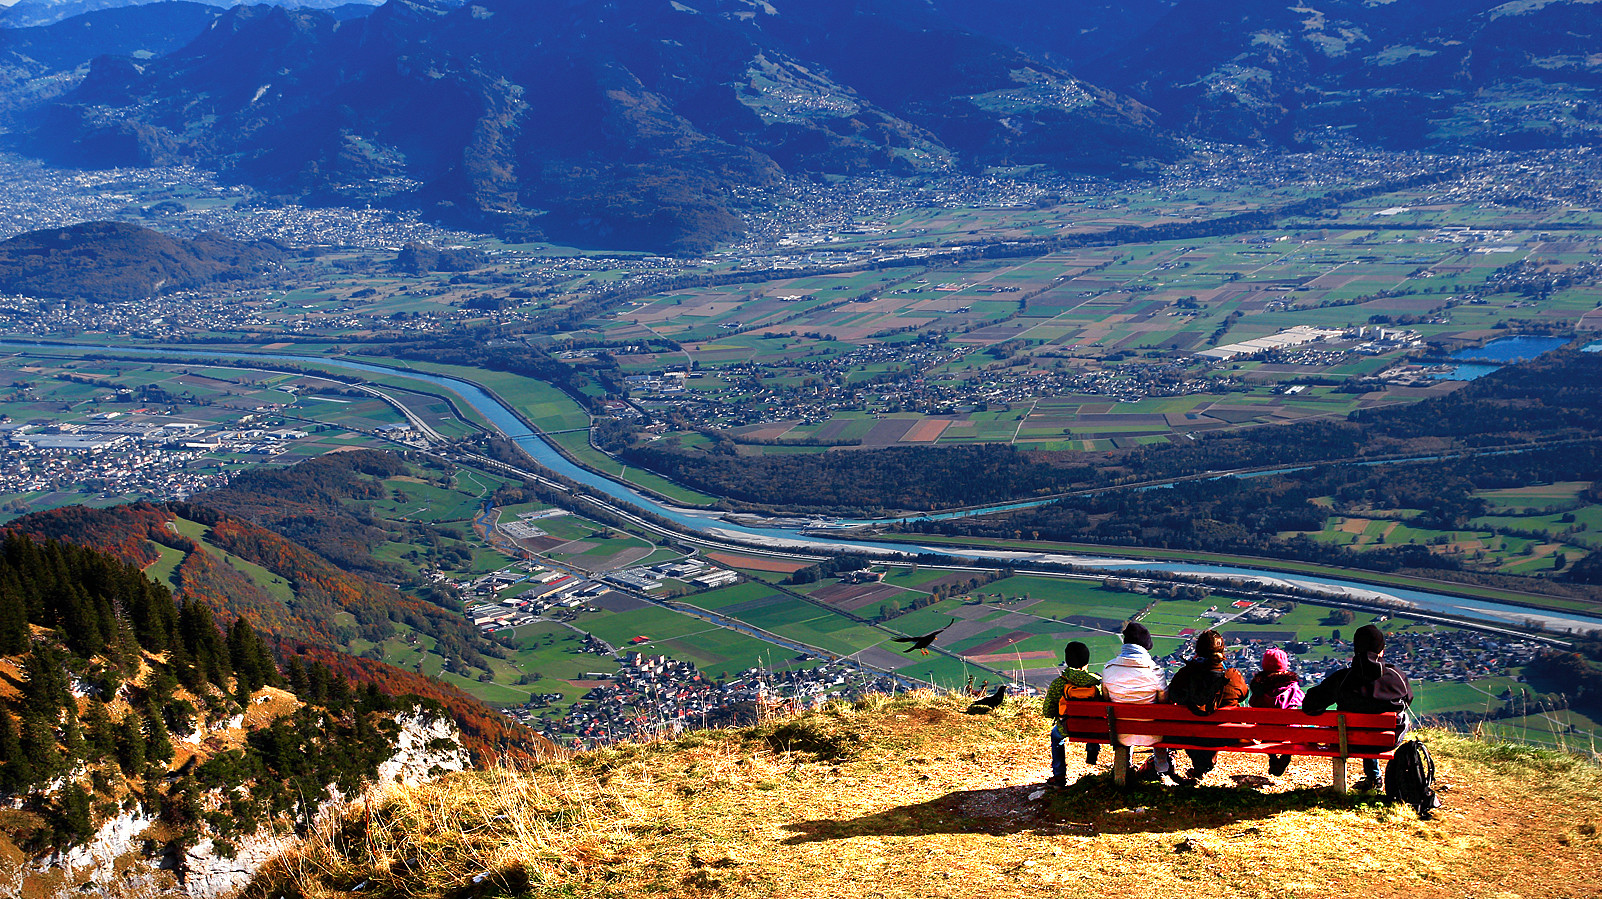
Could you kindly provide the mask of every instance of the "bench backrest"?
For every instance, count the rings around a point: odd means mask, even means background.
[[[1331,710],[1315,715],[1299,709],[1228,707],[1206,716],[1197,715],[1184,705],[1093,702],[1073,702],[1061,719],[1068,737],[1103,742],[1118,736],[1162,736],[1167,742],[1184,743],[1193,739],[1329,744],[1343,753],[1388,750],[1396,746],[1400,729],[1399,712],[1364,714]]]

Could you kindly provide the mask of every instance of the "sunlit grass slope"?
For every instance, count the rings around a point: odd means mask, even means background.
[[[1070,788],[1042,795],[1046,724],[1023,699],[985,717],[963,715],[964,699],[914,694],[773,719],[753,728],[692,733],[671,741],[622,745],[522,770],[501,769],[454,776],[419,788],[382,790],[309,838],[295,853],[270,867],[246,893],[255,897],[660,896],[795,897],[1034,897],[1056,895],[1168,897],[1202,891],[1213,896],[1591,896],[1602,888],[1602,768],[1569,755],[1426,731],[1447,788],[1444,809],[1430,822],[1364,794],[1334,795],[1327,760],[1298,760],[1284,779],[1268,779],[1264,757],[1226,754],[1201,787],[1114,789],[1105,767],[1085,768],[1078,746],[1071,749]]]

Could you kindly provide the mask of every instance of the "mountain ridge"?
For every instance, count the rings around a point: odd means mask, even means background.
[[[269,241],[242,242],[211,233],[188,239],[171,237],[156,231],[127,223],[99,221],[28,232],[0,242],[0,291],[53,299],[122,302],[146,299],[164,293],[250,278],[279,264],[287,255],[284,247]]]
[[[393,0],[363,19],[340,22],[328,14],[259,7],[229,9],[190,45],[156,61],[97,60],[77,90],[36,117],[24,146],[60,162],[147,165],[192,158],[247,180],[325,196],[366,188],[374,177],[407,177],[417,190],[394,201],[419,204],[441,218],[508,233],[538,233],[588,244],[699,252],[738,232],[741,194],[775,185],[782,179],[886,169],[909,175],[956,166],[1021,165],[1118,172],[1176,157],[1178,147],[1152,129],[1144,108],[989,39],[955,28],[913,4],[877,4],[871,9],[835,0],[770,13],[733,0],[631,8],[627,17],[605,2],[520,4],[491,0],[455,9],[421,0]]]
[[[240,6],[227,9],[185,47],[149,58],[100,56],[81,79],[52,79],[46,96],[16,95],[18,147],[55,163],[100,167],[199,163],[233,178],[316,203],[414,207],[443,222],[513,237],[696,256],[740,234],[746,210],[783,195],[790,180],[854,175],[1046,170],[1116,176],[1141,175],[1184,155],[1183,138],[1310,149],[1329,141],[1433,152],[1585,146],[1602,136],[1588,96],[1602,81],[1602,24],[1583,0],[1530,3],[1406,3],[1147,0],[1134,6],[1013,0],[991,9],[963,0],[752,4],[739,0],[618,5],[602,1],[392,0],[361,18],[302,8]]]

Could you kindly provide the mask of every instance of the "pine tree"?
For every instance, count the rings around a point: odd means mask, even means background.
[[[310,681],[305,667],[298,657],[291,657],[288,664],[288,681],[290,690],[304,700],[309,696],[310,688]]]
[[[144,716],[147,737],[146,744],[146,758],[152,764],[170,762],[174,755],[174,748],[171,742],[170,735],[162,716],[155,707],[147,705]]]
[[[270,683],[281,683],[271,651],[244,617],[239,617],[229,628],[227,642],[230,660],[241,695],[247,696]]]
[[[9,793],[18,793],[32,785],[35,780],[32,770],[23,754],[17,729],[10,716],[4,710],[0,710],[0,792]]]
[[[62,730],[62,738],[61,742],[64,755],[70,766],[74,762],[83,758],[86,747],[79,720],[73,704],[69,703],[66,708]]]
[[[32,775],[32,783],[40,783],[53,777],[61,769],[61,760],[53,724],[36,710],[31,708],[24,710],[21,723],[20,745],[22,758]]]
[[[203,603],[187,599],[179,609],[178,622],[179,635],[190,657],[203,678],[219,687],[226,689],[231,670],[223,634],[216,624],[210,609]]]
[[[49,644],[41,642],[34,645],[24,663],[23,669],[26,679],[22,687],[24,706],[42,718],[53,722],[57,720],[61,708],[70,699],[64,669],[59,657]]]
[[[135,713],[129,713],[116,727],[116,752],[119,764],[124,774],[130,777],[138,776],[143,770],[146,764],[146,743],[139,716]]]
[[[309,669],[307,690],[301,697],[303,701],[315,704],[327,703],[329,692],[330,671],[319,661],[314,661]]]
[[[114,724],[102,703],[95,702],[89,704],[84,713],[82,720],[84,739],[84,759],[92,764],[114,755],[117,737]]]
[[[89,795],[75,783],[71,783],[63,790],[60,801],[61,807],[59,819],[55,827],[58,847],[65,847],[87,842],[94,834]]]
[[[26,604],[20,580],[13,571],[0,570],[0,655],[20,655],[28,650],[30,639]]]
[[[87,659],[99,655],[104,649],[107,636],[111,630],[109,605],[89,595],[80,582],[75,579],[62,584],[58,595],[57,628],[63,642],[74,655]]]
[[[343,673],[338,671],[333,671],[328,681],[327,700],[327,708],[337,711],[342,711],[348,707],[352,698],[352,692],[349,682]]]

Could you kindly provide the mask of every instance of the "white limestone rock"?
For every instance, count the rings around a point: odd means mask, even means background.
[[[433,779],[443,774],[465,770],[471,763],[466,750],[462,747],[460,731],[455,722],[419,708],[415,708],[409,712],[398,713],[395,719],[400,726],[395,754],[378,767],[378,783],[395,783],[413,785]]]

